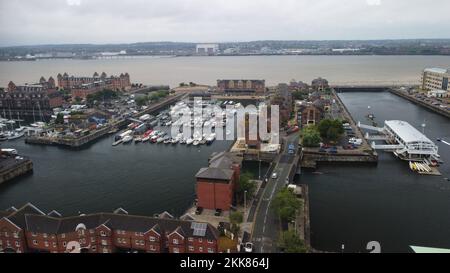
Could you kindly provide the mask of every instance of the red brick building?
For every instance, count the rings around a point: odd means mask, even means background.
[[[209,161],[209,167],[201,168],[196,175],[196,188],[198,201],[197,206],[206,209],[221,209],[227,212],[233,204],[234,194],[240,175],[241,160],[228,153],[222,152],[223,153],[214,154]]]
[[[83,99],[87,97],[87,95],[96,93],[104,89],[108,89],[120,91],[124,91],[131,88],[131,84],[130,77],[128,73],[123,74],[123,73],[118,76],[107,76],[104,72],[99,76],[97,72],[95,72],[92,77],[81,77],[69,76],[66,72],[62,75],[59,73],[57,77],[58,81],[58,86],[63,89],[71,90],[71,94],[73,98],[78,97]]]
[[[265,92],[265,80],[217,80],[218,91],[223,93],[239,95],[263,95]]]
[[[322,104],[320,104],[320,100],[318,100],[314,103],[310,102],[305,102],[298,106],[297,119],[300,126],[302,128],[309,125],[317,125],[324,117],[324,109]]]
[[[51,77],[46,81],[44,77],[41,77],[38,83],[31,84],[17,85],[14,82],[10,81],[5,91],[0,91],[0,111],[10,113],[15,118],[34,118],[43,116],[45,118],[49,118],[53,113],[52,109],[61,106],[63,103],[63,95],[56,89],[55,80]]]
[[[19,209],[12,208],[0,212],[0,252],[35,252],[58,253],[72,252],[106,253],[125,251],[134,251],[152,253],[218,253],[218,242],[219,234],[218,230],[209,224],[194,222],[188,215],[178,219],[166,212],[156,217],[134,216],[120,208],[112,213],[99,213],[69,217],[62,217],[56,210],[46,214],[30,203]]]

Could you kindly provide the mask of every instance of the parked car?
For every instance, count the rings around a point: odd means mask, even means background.
[[[199,215],[203,212],[203,208],[201,207],[197,207],[196,211],[195,212],[196,215]]]
[[[252,253],[253,251],[253,244],[250,242],[246,242],[248,243],[245,243],[244,247],[244,251],[247,253]]]
[[[213,215],[217,216],[221,216],[222,212],[222,209],[216,209],[215,214]]]
[[[271,178],[273,179],[277,179],[278,178],[278,174],[275,172],[273,173],[272,174]]]

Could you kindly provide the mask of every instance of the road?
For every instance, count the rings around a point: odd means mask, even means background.
[[[260,253],[272,253],[277,252],[277,241],[280,229],[280,223],[270,206],[273,199],[278,191],[282,189],[286,184],[286,180],[289,176],[291,167],[294,162],[294,155],[288,154],[288,145],[292,142],[295,146],[295,150],[298,151],[299,133],[296,133],[283,138],[284,148],[281,154],[276,158],[275,165],[273,172],[277,173],[277,178],[275,179],[270,178],[259,201],[254,220],[254,226],[252,234],[252,241],[254,245],[255,252]]]

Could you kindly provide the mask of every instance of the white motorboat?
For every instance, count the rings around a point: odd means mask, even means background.
[[[20,138],[24,136],[24,133],[22,132],[9,132],[9,134],[7,134],[7,138],[8,140],[12,140]]]
[[[133,139],[133,137],[128,135],[127,135],[121,140],[123,140],[123,144],[125,144],[130,143]]]
[[[190,145],[193,144],[194,140],[191,138],[190,138],[186,140],[186,145]]]

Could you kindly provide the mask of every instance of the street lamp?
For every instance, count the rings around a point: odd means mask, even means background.
[[[259,159],[259,180],[261,180],[261,159]]]
[[[245,190],[244,193],[244,210],[246,210],[246,198],[247,190]]]

